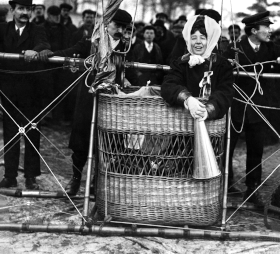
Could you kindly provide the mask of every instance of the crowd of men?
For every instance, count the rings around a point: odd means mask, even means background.
[[[78,28],[74,25],[70,16],[72,6],[64,3],[59,6],[52,5],[46,9],[44,5],[33,5],[31,0],[17,0],[9,2],[14,21],[6,22],[7,10],[0,9],[0,51],[10,53],[24,53],[25,62],[8,62],[0,64],[2,69],[18,71],[27,71],[24,75],[1,74],[1,98],[2,104],[5,109],[3,120],[5,151],[5,174],[0,184],[2,188],[16,187],[20,145],[16,136],[20,127],[24,126],[25,142],[24,166],[27,189],[40,189],[35,178],[40,175],[40,158],[37,152],[40,146],[40,136],[36,128],[40,128],[40,120],[37,126],[30,125],[29,119],[36,123],[36,117],[38,113],[65,90],[78,75],[59,70],[48,73],[30,74],[28,72],[55,67],[48,62],[48,58],[55,55],[71,57],[75,54],[85,58],[92,53],[90,38],[94,29],[96,12],[92,10],[84,10],[82,14],[82,25]],[[172,23],[169,18],[165,13],[156,13],[155,20],[148,24],[137,21],[133,27],[131,14],[119,9],[105,27],[114,49],[128,52],[123,60],[154,64],[170,64],[188,53],[182,34],[187,18],[184,14]],[[279,38],[279,34],[275,32],[272,43],[270,37],[271,33],[270,28],[269,12],[262,12],[243,19],[245,26],[245,34],[241,36],[241,27],[235,23],[228,28],[228,38],[222,35],[215,50],[216,53],[234,60],[238,51],[240,64],[245,65],[277,59],[280,55],[280,49],[277,45]],[[69,194],[74,195],[79,191],[83,167],[87,161],[92,102],[92,98],[84,85],[80,85],[76,90],[71,91],[64,100],[55,107],[51,116],[53,123],[60,124],[72,121],[72,132],[70,140],[70,147],[73,151],[73,176],[65,189]],[[256,168],[254,173],[249,174],[246,179],[247,190],[245,194],[245,198],[249,197],[261,183],[261,165],[265,134],[265,130],[263,121],[250,106],[235,100],[232,111],[233,127],[231,131],[233,140],[230,151],[230,171],[229,186],[234,182],[232,163],[233,152],[241,130],[245,131],[247,147],[247,156],[246,173]],[[160,70],[139,70],[126,70],[127,82],[134,86],[144,86],[148,84],[161,86],[165,73]],[[239,78],[236,82],[247,94],[252,102],[267,105],[267,95],[266,88],[270,85],[260,78],[261,85],[254,91],[256,81],[249,78]],[[218,23],[222,20],[220,14],[214,10],[197,10],[195,15],[207,15]],[[258,201],[257,192],[250,199],[253,203]],[[268,72],[272,72],[271,65],[266,65],[264,69]],[[38,56],[41,62],[32,61]],[[253,66],[246,71],[255,71]],[[170,24],[169,30],[166,25],[168,20]],[[237,42],[237,49],[232,48]],[[237,94],[237,98],[241,100],[241,96]],[[33,12],[34,19],[30,20]]]

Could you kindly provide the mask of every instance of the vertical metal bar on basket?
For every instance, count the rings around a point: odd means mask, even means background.
[[[227,136],[226,155],[225,164],[224,183],[224,188],[223,203],[223,207],[222,222],[222,226],[224,229],[226,225],[226,221],[227,203],[228,183],[228,178],[229,164],[229,160],[230,142],[230,133],[231,115],[231,109],[230,107],[228,111],[227,124]]]
[[[93,94],[93,109],[91,126],[90,135],[89,149],[88,156],[88,161],[87,174],[85,190],[84,203],[83,215],[86,219],[88,217],[89,213],[89,207],[90,193],[90,189],[92,170],[93,150],[93,144],[95,132],[95,124],[97,112],[97,94]]]

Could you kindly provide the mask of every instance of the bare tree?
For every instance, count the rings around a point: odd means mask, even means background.
[[[274,2],[270,4],[269,4],[267,0],[256,0],[256,4],[255,2],[252,6],[248,7],[248,10],[255,11],[258,13],[258,12],[262,12],[266,11],[266,8],[270,6],[279,6],[279,2]],[[249,14],[242,12],[240,12],[236,14],[238,17],[242,17],[249,16]]]
[[[184,10],[186,6],[190,6],[194,9],[198,9],[199,8],[201,4],[205,4],[208,1],[206,0],[143,0],[139,3],[142,5],[144,12],[143,10],[143,15],[144,17],[145,13],[144,11],[150,8],[154,13],[161,12],[161,11],[166,13],[169,17],[172,16],[173,13],[176,8],[176,7],[180,7]]]

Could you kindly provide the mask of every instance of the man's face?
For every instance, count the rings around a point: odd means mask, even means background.
[[[48,14],[48,21],[53,24],[57,24],[60,23],[60,15],[54,15]]]
[[[18,4],[16,4],[15,9],[11,9],[11,11],[13,15],[13,17],[17,25],[18,24],[25,25],[29,20],[31,18],[32,12],[32,6],[26,6]]]
[[[156,35],[158,39],[159,38],[164,36],[164,31],[163,27],[159,26],[155,26],[156,31]]]
[[[143,35],[146,42],[150,43],[153,42],[153,41],[155,37],[155,33],[153,29],[146,29]]]
[[[93,25],[95,20],[95,15],[93,14],[86,13],[84,17],[83,18],[84,24],[87,25]]]
[[[161,16],[161,15],[157,17],[156,20],[161,20],[165,23],[167,20],[165,16]]]
[[[125,42],[128,46],[132,33],[132,30],[130,29],[125,29],[123,35],[122,39],[124,43]]]
[[[117,22],[111,21],[108,25],[107,27],[107,31],[109,35],[111,35],[114,39],[119,40],[123,35],[125,27],[125,25],[116,23]]]
[[[255,34],[256,39],[260,42],[266,42],[270,41],[271,30],[269,24],[267,25],[260,25],[258,30],[254,29],[252,29],[254,34]]]
[[[69,16],[70,10],[67,8],[62,8],[61,11],[61,16],[64,18],[68,18]]]
[[[171,30],[175,37],[182,37],[182,32],[184,27],[182,26],[176,25],[178,26],[173,27],[172,30]]]
[[[36,6],[34,10],[34,12],[36,17],[40,17],[44,15],[44,8],[41,6]]]
[[[231,29],[229,30],[229,34],[231,41],[234,41],[234,38],[236,40],[240,37],[241,33],[241,31],[237,28],[233,29],[235,30]]]
[[[178,25],[183,26],[185,25],[187,21],[183,20],[179,20],[177,23]]]

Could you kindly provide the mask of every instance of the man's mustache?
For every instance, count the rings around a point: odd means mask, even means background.
[[[116,33],[115,32],[114,37],[121,38],[122,37],[122,33],[118,33],[120,32]]]
[[[25,18],[29,19],[29,16],[24,14],[19,17],[21,18]]]

